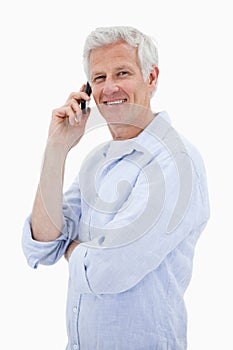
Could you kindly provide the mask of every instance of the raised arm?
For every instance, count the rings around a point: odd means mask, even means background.
[[[63,186],[63,182],[65,162],[69,150],[79,142],[84,132],[86,123],[90,113],[89,109],[84,117],[79,106],[81,99],[90,100],[89,96],[83,91],[84,86],[82,86],[81,91],[70,95],[64,106],[54,110],[52,114],[52,119],[50,125],[48,137],[40,179],[33,207],[31,222],[32,235],[34,239],[43,242],[49,242],[57,239],[61,233],[63,222],[62,208]]]

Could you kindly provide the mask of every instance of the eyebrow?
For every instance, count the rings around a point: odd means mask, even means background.
[[[122,66],[115,67],[114,70],[116,71],[127,70],[131,70],[132,72],[133,68],[129,65],[120,65]],[[91,74],[91,78],[101,75],[105,75],[106,73],[103,71],[98,71],[100,72],[96,71],[95,73],[95,71]]]
[[[100,72],[97,71],[98,72],[93,72],[91,75],[92,78],[96,76],[103,75],[106,73],[99,71]]]

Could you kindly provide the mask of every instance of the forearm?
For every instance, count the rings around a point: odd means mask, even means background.
[[[53,111],[49,131],[47,146],[45,152],[43,165],[40,180],[33,207],[31,223],[32,235],[35,240],[46,242],[53,241],[59,237],[63,226],[62,204],[63,190],[63,180],[65,161],[69,150],[79,142],[84,132],[87,120],[90,114],[90,110],[83,116],[79,104],[82,99],[89,100],[90,98],[83,90],[85,86],[82,86],[81,91],[70,95],[65,105]]]
[[[39,241],[51,241],[57,239],[61,232],[63,223],[62,206],[63,187],[64,169],[67,152],[62,145],[52,144],[48,143],[45,151],[43,164],[39,183],[33,207],[31,223],[33,238]]]

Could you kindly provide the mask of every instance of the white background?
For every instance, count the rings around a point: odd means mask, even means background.
[[[60,0],[20,1],[12,0],[0,5],[1,62],[0,66],[1,102],[1,192],[1,287],[0,310],[1,326],[0,349],[64,350],[66,343],[65,310],[68,272],[64,258],[53,267],[41,267],[36,271],[28,267],[21,248],[21,237],[24,220],[31,210],[38,179],[52,109],[63,104],[69,93],[78,89],[86,81],[82,68],[82,48],[86,35],[98,26],[115,25],[132,25],[157,39],[159,45],[160,67],[160,79],[157,93],[153,99],[153,110],[166,110],[172,118],[173,126],[195,144],[203,156],[207,170],[211,208],[211,218],[197,245],[194,263],[193,277],[185,296],[189,316],[188,331],[188,350],[233,349],[231,316],[232,312],[232,219],[231,211],[232,189],[232,122],[232,61],[232,19],[230,1],[181,0],[127,1],[90,1]],[[98,129],[86,136],[78,152],[74,152],[67,164],[67,182],[76,173],[84,153],[109,136],[104,130]]]

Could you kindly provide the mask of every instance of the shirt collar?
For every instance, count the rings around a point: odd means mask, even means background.
[[[155,114],[153,119],[141,133],[136,137],[131,139],[123,140],[114,140],[110,141],[104,149],[104,156],[111,158],[118,158],[130,154],[135,151],[144,153],[149,151],[153,155],[159,140],[160,142],[163,139],[167,133],[167,132],[171,125],[171,121],[169,115],[164,111],[162,111],[156,114]]]

